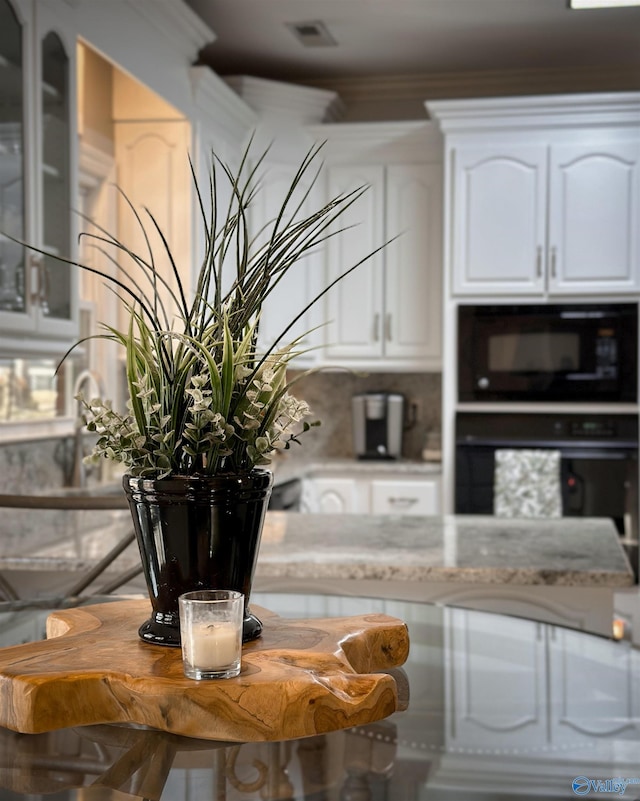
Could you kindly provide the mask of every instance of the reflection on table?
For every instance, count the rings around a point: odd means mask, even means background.
[[[640,798],[640,668],[637,651],[627,642],[617,642],[547,624],[471,610],[392,600],[309,595],[257,594],[254,602],[288,617],[318,617],[384,613],[406,620],[411,637],[411,654],[404,668],[409,688],[408,708],[378,723],[319,736],[281,742],[233,744],[186,738],[129,726],[101,725],[26,736],[0,729],[0,799],[46,798],[55,793],[56,801],[97,801],[139,798],[184,801],[252,799],[303,801],[447,801],[455,799],[496,799],[571,798],[573,780],[580,777],[595,783],[621,777],[628,781],[624,798]],[[41,636],[46,611],[29,610],[0,616],[0,641],[4,645]]]

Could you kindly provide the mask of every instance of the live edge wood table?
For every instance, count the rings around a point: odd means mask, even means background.
[[[303,737],[378,721],[399,709],[397,679],[392,672],[406,661],[409,651],[407,627],[401,620],[380,614],[328,619],[290,620],[254,607],[264,624],[263,637],[243,647],[241,675],[233,679],[201,681],[184,678],[180,649],[155,646],[140,642],[136,630],[149,613],[148,600],[123,600],[53,612],[47,619],[47,640],[0,649],[0,726],[24,733],[36,733],[69,727],[103,723],[135,723],[179,735],[235,742],[269,741]]]

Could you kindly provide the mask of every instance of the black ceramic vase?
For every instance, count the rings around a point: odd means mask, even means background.
[[[255,467],[249,474],[240,475],[192,476],[174,476],[158,480],[124,476],[123,485],[130,507],[152,608],[152,617],[139,628],[139,637],[148,643],[171,646],[180,646],[178,597],[185,592],[203,589],[229,589],[242,592],[246,598],[242,641],[250,641],[261,635],[262,625],[258,618],[250,612],[249,601],[264,519],[273,481],[272,472]]]

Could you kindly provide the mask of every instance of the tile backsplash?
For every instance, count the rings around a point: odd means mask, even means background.
[[[415,403],[416,422],[403,433],[403,456],[410,459],[420,459],[427,432],[440,427],[441,376],[437,374],[415,373],[380,373],[363,377],[340,371],[326,371],[302,377],[292,390],[297,397],[305,399],[311,407],[314,419],[321,419],[321,426],[313,429],[301,437],[302,447],[292,444],[291,456],[311,459],[352,457],[351,398],[354,393],[369,391],[391,391],[403,394],[409,408]],[[35,488],[40,492],[59,488],[69,484],[71,466],[73,462],[73,437],[8,443],[0,446],[0,492],[10,494],[30,492]],[[290,372],[288,378],[293,378],[297,374]]]
[[[371,391],[392,391],[404,395],[408,414],[413,406],[416,416],[415,424],[405,430],[403,437],[403,457],[420,460],[427,432],[440,429],[441,417],[441,375],[430,373],[375,373],[363,377],[344,371],[322,371],[302,378],[292,389],[293,394],[309,403],[313,414],[311,419],[320,419],[322,425],[301,436],[302,448],[292,447],[292,456],[303,449],[305,458],[348,458],[353,456],[352,437],[351,396],[357,393]],[[289,381],[296,376],[291,370],[288,374]]]

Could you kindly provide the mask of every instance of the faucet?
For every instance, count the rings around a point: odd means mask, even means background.
[[[75,488],[82,488],[86,486],[86,472],[84,462],[84,452],[82,410],[81,402],[77,401],[73,449],[73,460],[71,486]],[[73,397],[84,391],[86,385],[89,397],[104,397],[104,385],[100,376],[94,371],[86,369],[79,373],[74,384]],[[94,389],[94,394],[90,391]]]

